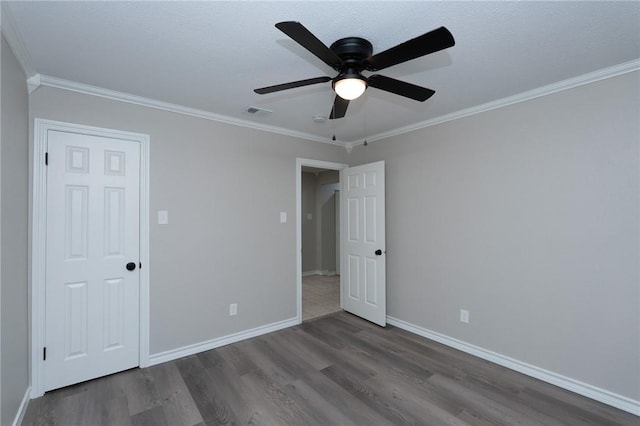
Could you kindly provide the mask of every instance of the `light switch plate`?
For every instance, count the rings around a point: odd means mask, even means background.
[[[469,323],[469,311],[464,309],[461,309],[460,312],[460,321],[463,323]]]
[[[285,212],[280,212],[280,222],[282,223],[286,223],[287,221],[287,213]]]
[[[308,220],[312,220],[312,213],[307,213],[306,219]]]
[[[162,210],[158,211],[158,224],[159,224],[163,225],[168,224],[168,211],[166,210]]]

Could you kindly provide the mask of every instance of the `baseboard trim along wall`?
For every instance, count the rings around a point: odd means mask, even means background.
[[[24,395],[15,418],[11,426],[20,426],[24,418],[30,398],[31,388],[27,387]]]
[[[297,317],[288,319],[247,330],[231,334],[214,339],[155,354],[150,355],[149,360],[149,366],[155,365],[202,352],[265,334],[293,326],[298,324]]]
[[[573,392],[633,414],[640,416],[640,402],[632,399],[544,369],[500,354],[393,317],[388,315],[386,320],[389,324],[464,352]],[[191,345],[151,355],[149,359],[149,366],[155,365],[181,358],[286,328],[297,325],[297,318],[292,318]],[[19,425],[26,410],[30,390],[28,389],[14,424]]]
[[[576,393],[635,415],[640,416],[640,401],[636,401],[629,398],[579,381],[509,357],[488,350],[407,322],[387,315],[387,323],[410,332],[462,351],[510,369]]]
[[[310,271],[301,272],[303,277],[314,275],[333,276],[338,275],[336,271],[322,270],[312,270]]]

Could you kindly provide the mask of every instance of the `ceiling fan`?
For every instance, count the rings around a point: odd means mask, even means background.
[[[431,97],[436,91],[378,74],[367,77],[362,75],[362,71],[376,71],[454,46],[455,42],[453,36],[445,27],[441,27],[372,56],[372,45],[368,40],[358,37],[348,37],[335,41],[329,48],[299,22],[285,21],[274,25],[299,44],[338,72],[336,77],[323,76],[260,88],[253,90],[259,94],[264,94],[331,81],[336,95],[329,119],[344,118],[350,101],[360,96],[369,86],[422,102]]]

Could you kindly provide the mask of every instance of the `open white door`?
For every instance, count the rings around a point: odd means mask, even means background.
[[[386,326],[386,268],[385,225],[385,184],[384,161],[342,169],[340,173],[341,190],[340,194],[341,260],[341,307],[345,310],[381,326]]]

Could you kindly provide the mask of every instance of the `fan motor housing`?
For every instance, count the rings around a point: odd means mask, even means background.
[[[372,55],[372,45],[368,40],[357,37],[348,37],[335,41],[329,48],[338,56],[345,61],[354,61],[361,62]]]

